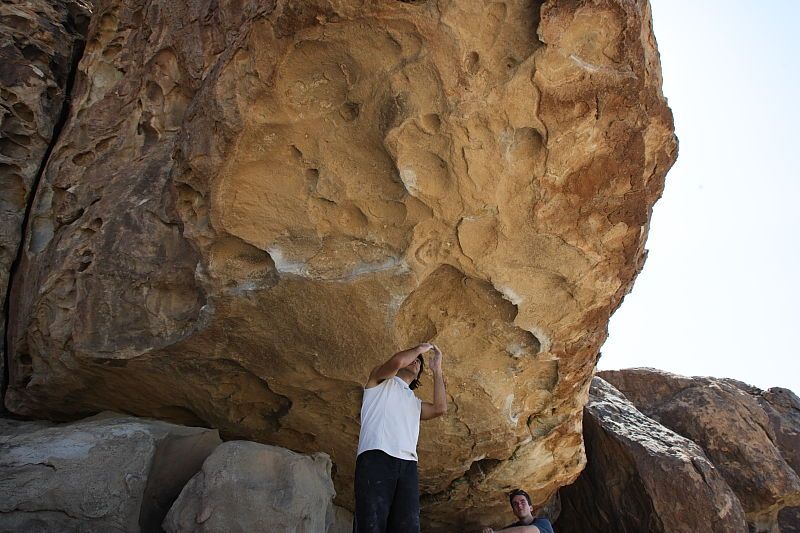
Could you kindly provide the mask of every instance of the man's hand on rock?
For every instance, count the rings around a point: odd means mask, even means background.
[[[432,349],[434,354],[430,362],[430,367],[433,372],[441,372],[442,368],[442,353],[436,345],[432,345]]]
[[[494,533],[494,530],[490,527],[484,527],[481,532],[482,533]]]

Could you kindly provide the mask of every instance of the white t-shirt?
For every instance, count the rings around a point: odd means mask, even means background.
[[[395,376],[374,387],[365,389],[362,402],[360,435],[357,455],[369,450],[378,449],[392,456],[400,459],[417,461],[416,445],[418,440],[421,409],[421,401],[401,378]]]

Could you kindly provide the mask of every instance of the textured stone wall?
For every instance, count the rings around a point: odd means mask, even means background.
[[[71,0],[55,3],[42,0],[7,1],[0,5],[0,301],[6,310],[6,296],[12,266],[16,258],[21,240],[26,211],[32,199],[31,193],[39,176],[44,160],[53,141],[52,137],[61,122],[71,74],[77,66],[90,16],[90,6],[82,0]],[[4,345],[0,349],[0,370],[5,366]],[[0,323],[0,337],[5,338],[5,316]]]
[[[661,92],[660,71],[647,2],[630,0],[479,3],[470,1],[374,2],[187,2],[97,2],[73,94],[70,116],[36,193],[19,272],[12,284],[9,339],[10,382],[4,403],[15,413],[66,420],[104,408],[219,428],[223,436],[247,438],[304,452],[325,451],[335,462],[338,503],[350,506],[361,387],[371,367],[410,344],[431,339],[444,349],[450,408],[447,417],[423,425],[419,448],[425,528],[430,531],[499,520],[507,514],[504,490],[522,484],[539,504],[578,475],[584,464],[580,421],[598,348],[606,336],[607,321],[643,264],[649,217],[677,151],[671,116]],[[433,384],[426,380],[420,393],[429,400]]]

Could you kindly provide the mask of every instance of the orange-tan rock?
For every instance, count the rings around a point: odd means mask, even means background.
[[[578,475],[584,464],[580,421],[598,349],[605,337],[607,322],[643,264],[649,217],[677,151],[671,116],[661,92],[660,70],[647,2],[630,0],[481,3],[466,1],[219,2],[98,1],[77,78],[70,117],[37,191],[20,269],[11,287],[10,381],[5,403],[15,413],[66,420],[104,408],[219,428],[222,434],[332,456],[339,504],[350,506],[361,387],[371,367],[410,344],[431,339],[444,349],[450,408],[447,417],[423,425],[419,448],[425,531],[507,519],[506,489],[522,484],[539,504]],[[429,399],[432,387],[427,380],[420,393]]]

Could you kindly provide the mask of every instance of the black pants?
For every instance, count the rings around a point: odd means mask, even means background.
[[[360,454],[357,459],[355,477],[355,502],[354,533],[420,533],[419,517],[419,496],[417,462],[395,458],[379,450],[369,450]]]

